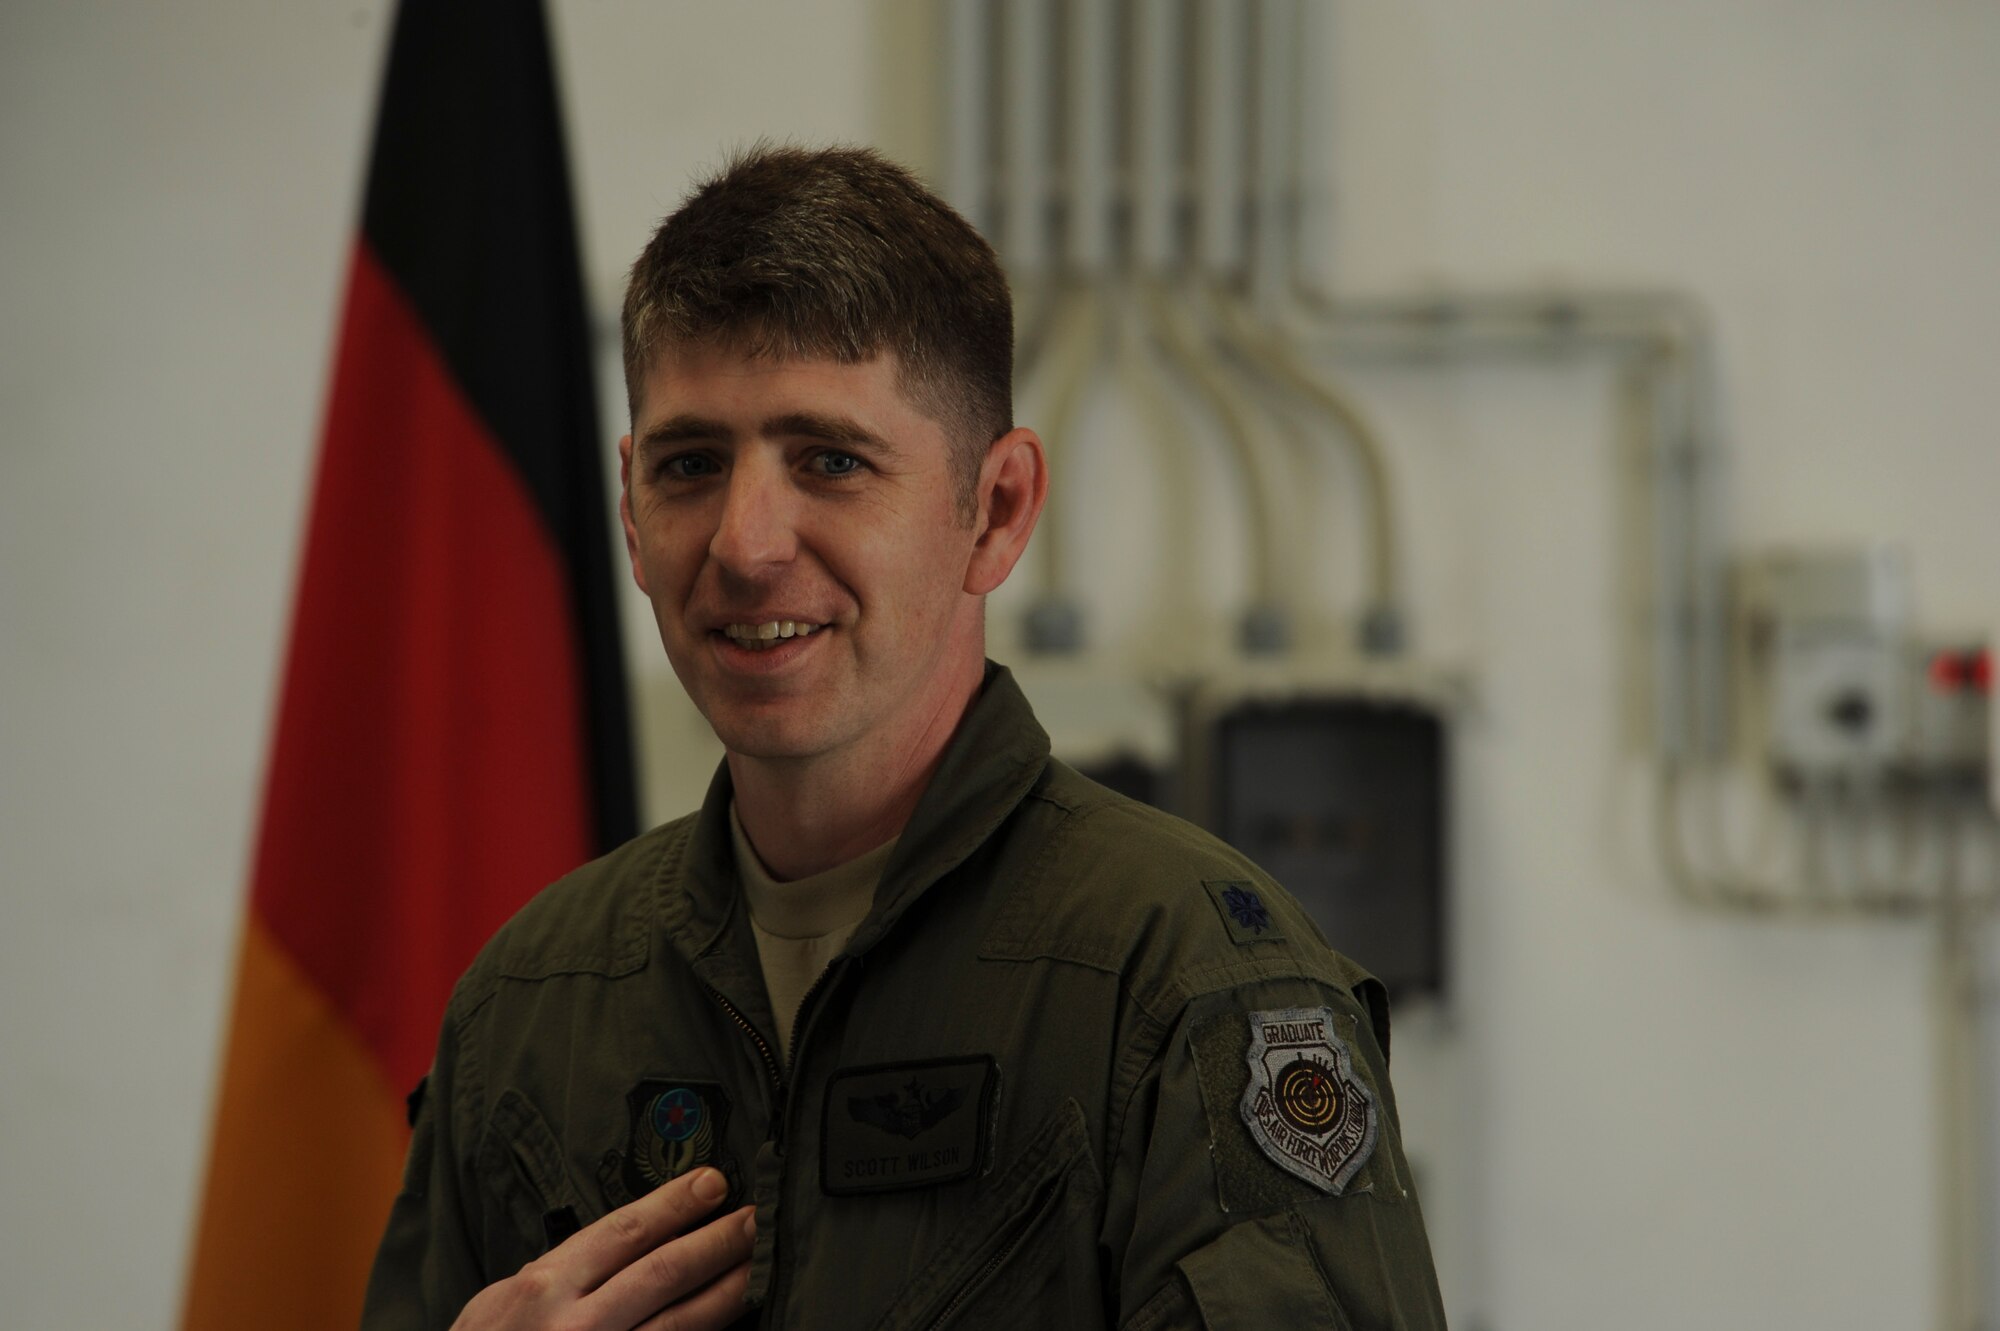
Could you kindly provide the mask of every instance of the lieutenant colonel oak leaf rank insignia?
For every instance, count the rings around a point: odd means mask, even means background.
[[[1366,1161],[1376,1143],[1378,1110],[1372,1095],[1354,1074],[1350,1051],[1336,1031],[1333,1011],[1323,1007],[1249,1012],[1251,1041],[1246,1057],[1250,1080],[1240,1102],[1241,1118],[1259,1147],[1277,1165],[1325,1192],[1338,1195]]]
[[[1246,881],[1222,880],[1206,880],[1203,885],[1217,909],[1224,925],[1233,941],[1239,945],[1281,941],[1284,936],[1274,920],[1270,908],[1255,885]]]

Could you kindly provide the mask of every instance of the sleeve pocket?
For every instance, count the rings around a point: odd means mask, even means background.
[[[560,1145],[537,1108],[516,1090],[509,1089],[496,1104],[477,1158],[478,1173],[496,1206],[488,1215],[485,1237],[489,1280],[504,1277],[547,1251],[562,1230],[572,1231],[590,1218],[585,1203],[571,1183]]]
[[[1258,1331],[1278,1327],[1352,1329],[1353,1325],[1342,1309],[1318,1266],[1302,1224],[1294,1213],[1286,1212],[1237,1223],[1209,1244],[1183,1257],[1177,1265],[1188,1284],[1206,1331]]]

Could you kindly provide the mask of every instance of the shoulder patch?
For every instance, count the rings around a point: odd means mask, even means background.
[[[1203,885],[1215,905],[1232,940],[1239,945],[1258,942],[1281,941],[1283,937],[1259,891],[1252,882],[1233,880],[1205,880]]]
[[[1249,1080],[1238,1109],[1254,1141],[1274,1163],[1326,1193],[1339,1195],[1372,1153],[1378,1130],[1378,1110],[1373,1097],[1354,1072],[1351,1052],[1337,1031],[1335,1013],[1324,1007],[1258,1011],[1247,1014],[1251,1041],[1246,1056]]]

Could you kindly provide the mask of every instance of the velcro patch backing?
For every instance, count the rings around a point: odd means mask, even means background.
[[[1251,1044],[1245,1058],[1250,1081],[1240,1101],[1240,1114],[1253,1138],[1271,1160],[1326,1193],[1339,1194],[1375,1148],[1379,1112],[1373,1095],[1355,1075],[1350,1047],[1337,1031],[1337,1017],[1330,1008],[1300,1008],[1250,1012],[1247,1016]]]
[[[1257,1083],[1249,1065],[1254,1024],[1278,1014],[1237,1012],[1205,1018],[1194,1025],[1189,1037],[1209,1131],[1220,1209],[1230,1213],[1266,1213],[1322,1198],[1337,1189],[1313,1180],[1269,1151],[1253,1129]],[[1337,1190],[1341,1194],[1374,1193],[1380,1201],[1399,1198],[1393,1166],[1380,1163],[1371,1134],[1364,1150],[1357,1151]],[[1324,1112],[1307,1085],[1304,1105],[1294,1105],[1294,1112],[1304,1120],[1306,1140],[1323,1145],[1334,1138],[1333,1123],[1319,1124]],[[1351,1049],[1354,1017],[1333,1014],[1323,1033]],[[1350,1066],[1345,1070],[1367,1095],[1376,1116],[1369,1120],[1379,1128],[1379,1104],[1362,1071]],[[1272,1081],[1296,1062],[1279,1049]],[[1387,1187],[1376,1190],[1377,1169],[1389,1169]],[[1266,1041],[1265,1055],[1283,1041]]]

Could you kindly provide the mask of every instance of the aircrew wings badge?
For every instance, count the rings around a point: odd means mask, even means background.
[[[1370,1155],[1377,1139],[1377,1107],[1373,1096],[1354,1073],[1350,1051],[1336,1030],[1334,1012],[1324,1007],[1249,1012],[1251,1041],[1248,1052],[1249,1084],[1240,1102],[1241,1116],[1256,1143],[1277,1165],[1326,1192],[1339,1195]]]

